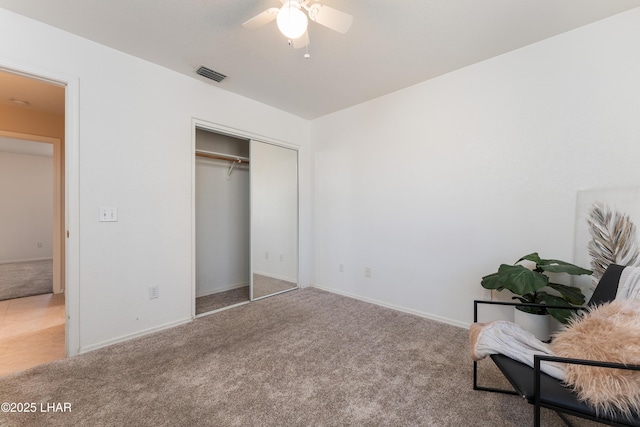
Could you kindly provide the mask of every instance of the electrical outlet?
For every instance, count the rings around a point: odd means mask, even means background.
[[[492,299],[492,291],[489,289],[483,289],[482,299],[487,301],[491,301]]]
[[[154,299],[159,298],[159,286],[155,285],[157,286],[153,286],[149,287],[149,299]]]
[[[339,264],[339,272],[344,272],[344,264]]]
[[[365,277],[370,278],[371,276],[371,269],[370,267],[366,267],[365,270]]]

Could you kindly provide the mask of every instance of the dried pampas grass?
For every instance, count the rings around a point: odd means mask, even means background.
[[[640,365],[640,300],[616,300],[592,309],[586,314],[573,320],[567,327],[556,335],[551,344],[551,349],[557,356],[619,363]],[[570,364],[566,364],[567,379],[566,383],[574,389],[580,399],[585,401],[596,409],[601,414],[619,411],[628,415],[640,412],[640,371],[625,370]]]
[[[594,284],[598,283],[604,272],[610,264],[628,265],[637,265],[640,260],[640,241],[636,236],[636,228],[629,215],[610,208],[607,204],[595,203],[587,221],[592,239],[588,244],[588,251],[591,258],[591,267],[594,272],[593,276]]]

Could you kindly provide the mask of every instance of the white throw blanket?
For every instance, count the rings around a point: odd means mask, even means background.
[[[636,299],[640,300],[640,268],[638,267],[626,266],[622,272],[616,296],[616,299]]]
[[[486,356],[490,354],[502,354],[510,358],[533,367],[534,355],[554,355],[547,344],[537,339],[534,335],[513,322],[505,321],[495,321],[485,325],[475,324],[482,328],[479,333],[475,342],[471,342],[472,352],[478,359]],[[562,365],[554,362],[543,362],[541,365],[541,371],[561,380],[565,380],[565,372]]]

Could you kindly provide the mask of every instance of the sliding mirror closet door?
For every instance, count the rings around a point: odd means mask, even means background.
[[[251,208],[252,300],[297,288],[298,266],[298,154],[297,150],[251,140],[250,145],[251,171]]]

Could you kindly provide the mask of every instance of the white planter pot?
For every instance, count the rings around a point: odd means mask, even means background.
[[[538,339],[542,341],[547,341],[550,339],[551,331],[550,315],[543,315],[527,313],[514,308],[514,322],[526,330],[530,332]]]

